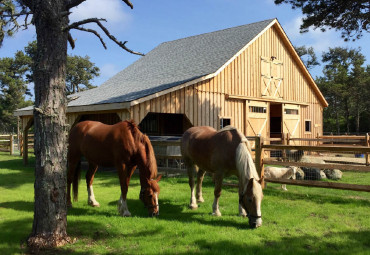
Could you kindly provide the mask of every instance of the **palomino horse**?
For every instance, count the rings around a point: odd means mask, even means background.
[[[69,139],[68,162],[67,199],[67,205],[71,207],[71,185],[73,182],[73,190],[74,200],[77,201],[78,195],[78,183],[81,171],[80,164],[81,155],[85,157],[89,164],[86,176],[86,180],[88,195],[88,204],[95,207],[101,206],[95,199],[92,185],[95,174],[99,166],[110,167],[116,167],[119,177],[121,189],[121,196],[118,205],[118,211],[123,216],[130,216],[131,214],[128,209],[126,199],[130,179],[137,166],[139,167],[141,189],[140,194],[140,198],[148,210],[150,216],[155,216],[159,214],[158,195],[160,190],[158,185],[161,175],[157,177],[157,166],[153,148],[148,137],[140,132],[138,128],[133,121],[126,121],[120,122],[114,125],[106,125],[102,123],[93,121],[84,121],[79,123],[71,129]]]
[[[221,216],[219,209],[219,198],[221,194],[221,188],[224,176],[236,175],[239,180],[239,213],[243,216],[248,216],[249,220],[249,224],[253,229],[262,225],[261,210],[261,203],[263,196],[261,182],[252,159],[248,142],[244,135],[234,128],[229,126],[217,132],[214,128],[205,126],[193,127],[189,129],[182,135],[181,148],[182,155],[188,170],[189,179],[189,183],[191,191],[190,209],[197,209],[197,202],[204,202],[202,195],[202,182],[206,171],[213,173],[215,183],[213,209],[213,215],[217,216]],[[197,170],[197,176],[196,197],[194,193],[194,174]]]

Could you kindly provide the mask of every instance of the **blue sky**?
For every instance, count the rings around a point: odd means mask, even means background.
[[[159,44],[163,42],[255,22],[273,18],[277,18],[294,46],[304,45],[313,47],[320,58],[322,51],[327,51],[329,47],[345,47],[354,48],[361,47],[368,64],[370,57],[370,33],[366,34],[359,40],[355,42],[345,42],[341,39],[339,31],[329,30],[324,33],[317,29],[304,34],[299,34],[299,27],[303,16],[300,10],[292,10],[289,5],[282,5],[276,6],[272,0],[154,0],[131,0],[134,5],[133,11],[120,0],[87,0],[78,7],[73,9],[70,18],[72,22],[91,17],[105,18],[109,21],[104,24],[118,40],[127,41],[126,47],[136,51],[147,53]],[[76,48],[73,50],[69,48],[69,55],[90,56],[91,60],[101,69],[101,75],[93,81],[94,85],[99,85],[135,61],[140,56],[129,54],[110,41],[97,26],[91,25],[90,27],[95,29],[101,34],[107,45],[107,51],[103,48],[98,38],[90,33],[73,30],[72,35],[76,42]],[[3,46],[0,50],[0,57],[13,56],[17,50],[23,50],[29,41],[36,40],[35,31],[32,27],[28,30],[19,32],[13,37],[5,39]],[[311,71],[313,77],[320,76],[322,67],[318,67]]]

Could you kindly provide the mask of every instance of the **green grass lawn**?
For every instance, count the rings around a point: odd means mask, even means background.
[[[161,179],[160,210],[160,216],[156,218],[147,218],[147,211],[139,199],[140,186],[138,176],[133,176],[128,194],[128,205],[133,217],[123,218],[118,215],[116,203],[120,195],[117,173],[97,171],[94,183],[95,196],[100,203],[100,208],[87,207],[87,194],[84,179],[81,180],[79,199],[68,212],[68,234],[75,239],[75,243],[43,253],[48,254],[319,254],[370,254],[370,193],[303,187],[288,185],[288,192],[281,191],[279,184],[269,184],[264,191],[264,199],[262,204],[263,226],[257,229],[249,229],[247,219],[238,216],[238,197],[236,188],[225,186],[220,199],[220,207],[223,217],[212,217],[211,212],[213,197],[213,185],[210,177],[206,177],[203,194],[206,201],[195,211],[186,208],[190,197],[188,182],[185,176],[166,178]],[[25,241],[31,231],[33,216],[33,186],[34,178],[33,167],[23,167],[21,158],[0,152],[0,254],[26,254]],[[345,172],[342,180],[349,183],[370,184],[370,174],[351,173]],[[229,178],[228,182],[236,182],[235,178]],[[30,165],[34,164],[34,159],[30,157]]]

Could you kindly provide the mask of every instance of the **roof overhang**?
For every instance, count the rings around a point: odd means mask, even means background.
[[[71,106],[67,107],[67,113],[85,112],[85,113],[101,111],[107,111],[122,110],[129,109],[131,105],[131,102],[124,102],[122,103],[101,104],[95,105],[74,106]],[[21,109],[17,110],[14,112],[14,116],[29,116],[33,115],[33,108],[31,109],[27,109],[23,110]]]

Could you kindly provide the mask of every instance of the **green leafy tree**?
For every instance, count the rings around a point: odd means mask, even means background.
[[[320,65],[320,64],[317,59],[317,57],[314,51],[313,47],[300,46],[296,46],[295,49],[297,53],[301,58],[305,65],[309,70],[318,65]]]
[[[356,130],[359,131],[360,127],[360,118],[361,114],[368,109],[368,100],[369,96],[368,91],[367,75],[363,66],[366,58],[361,54],[360,49],[350,49],[338,47],[336,48],[330,48],[328,52],[323,53],[322,60],[325,64],[323,71],[325,77],[321,77],[316,81],[323,92],[329,103],[329,107],[324,112],[324,117],[324,121],[331,122],[330,118],[335,118],[336,127],[337,133],[340,133],[340,129],[342,116],[344,117],[344,130],[349,133],[351,130],[351,124],[356,117],[358,121]]]
[[[280,5],[278,4],[286,3],[291,5],[293,9],[301,9],[304,15],[306,15],[303,19],[301,27],[300,26],[301,32],[307,32],[311,25],[314,29],[319,28],[323,31],[330,29],[340,30],[345,41],[352,39],[353,40],[360,39],[364,31],[369,32],[370,30],[370,2],[367,0],[353,0],[349,1],[341,0],[274,0],[275,4]]]
[[[29,71],[29,59],[22,51],[18,51],[13,59],[8,57],[0,59],[0,131],[5,132],[13,132],[17,127],[17,118],[13,114],[14,110],[23,107],[33,104],[31,101],[26,101],[25,96],[27,95],[31,95],[30,91],[26,88],[28,83],[25,76]]]
[[[83,57],[79,56],[67,56],[67,66],[66,87],[66,91],[67,95],[82,91],[96,87],[89,82],[94,78],[100,75],[99,68],[94,65],[90,60],[88,56]]]
[[[79,56],[74,56],[68,55],[67,58],[66,92],[67,95],[97,87],[91,84],[91,80],[100,75],[100,70],[95,64],[90,61],[90,57],[88,56],[83,57]],[[31,72],[27,79],[31,82],[33,82],[32,76],[37,49],[37,45],[36,41],[32,41],[25,47],[25,51],[27,55],[31,58],[31,62],[30,66]]]
[[[126,43],[117,40],[102,23],[107,20],[96,18],[90,18],[71,23],[69,17],[72,8],[76,7],[87,0],[1,0],[0,5],[0,45],[6,36],[12,35],[20,29],[25,28],[32,22],[36,29],[37,39],[37,51],[35,57],[34,70],[33,75],[35,92],[34,123],[35,140],[34,151],[36,160],[35,167],[35,196],[33,224],[31,233],[27,240],[28,247],[36,249],[59,246],[71,241],[67,233],[66,180],[66,153],[67,149],[66,142],[67,129],[66,122],[66,109],[67,101],[65,93],[66,85],[67,45],[68,41],[73,49],[75,42],[70,31],[77,30],[94,34],[106,48],[103,38],[96,29],[83,27],[84,25],[94,23],[111,40],[126,51],[136,54],[141,54],[127,48]],[[129,0],[123,0],[129,7],[134,8]],[[24,18],[22,22],[17,22],[20,17]]]

